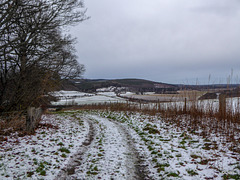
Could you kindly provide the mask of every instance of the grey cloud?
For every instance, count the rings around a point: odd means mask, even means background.
[[[239,1],[233,0],[214,0],[208,1],[198,0],[194,1],[182,0],[164,0],[152,1],[134,0],[130,1],[124,0],[103,0],[101,1],[93,0],[91,1],[85,1],[88,12],[91,19],[82,23],[79,26],[72,28],[71,33],[78,38],[78,43],[76,46],[79,58],[79,62],[85,64],[87,70],[85,76],[87,78],[105,78],[140,77],[164,82],[177,83],[182,80],[198,77],[203,79],[207,79],[209,74],[215,75],[223,79],[229,71],[233,68],[237,74],[240,69],[240,36],[238,35],[240,31],[240,24]],[[228,13],[228,11],[234,11],[234,13]]]
[[[240,1],[238,0],[230,0],[232,1],[226,0],[209,0],[211,1],[207,1],[204,3],[199,5],[199,6],[192,8],[193,11],[204,13],[211,13],[224,16],[228,15],[230,16],[235,14],[240,13]]]

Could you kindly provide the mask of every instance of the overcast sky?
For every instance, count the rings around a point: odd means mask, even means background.
[[[155,81],[170,83],[177,83],[192,84],[197,82],[201,84],[208,83],[210,74],[210,83],[227,83],[228,76],[233,72],[233,83],[239,83],[240,67],[240,0],[132,0],[85,0],[85,5],[87,9],[87,15],[92,18],[79,24],[71,29],[71,34],[77,38],[76,48],[79,62],[85,65],[86,71],[83,78],[111,79],[120,78],[142,78]]]

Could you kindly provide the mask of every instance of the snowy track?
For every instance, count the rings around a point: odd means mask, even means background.
[[[94,140],[85,148],[89,149],[79,156],[82,158],[76,157],[77,160],[81,159],[82,160],[79,166],[75,166],[75,172],[71,175],[69,174],[66,179],[85,179],[87,175],[87,177],[91,179],[139,179],[137,180],[145,179],[149,179],[145,175],[141,166],[141,162],[138,158],[138,153],[135,149],[131,138],[127,132],[121,124],[116,122],[111,121],[106,118],[100,118],[102,117],[92,115],[87,117],[90,121],[95,122],[94,129],[96,133],[94,135]]]
[[[77,166],[81,166],[82,162],[82,159],[84,155],[88,149],[88,146],[92,143],[94,136],[94,132],[95,132],[92,121],[86,120],[84,121],[87,122],[88,132],[87,130],[88,134],[85,136],[84,140],[85,139],[81,146],[80,147],[75,154],[73,154],[68,162],[60,171],[55,179],[56,180],[61,180],[68,179],[73,175],[75,174],[75,170]]]

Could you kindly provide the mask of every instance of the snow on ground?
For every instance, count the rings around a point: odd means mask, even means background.
[[[239,153],[230,151],[231,144],[221,143],[221,139],[214,134],[208,139],[202,137],[198,135],[189,133],[188,131],[182,131],[178,130],[173,126],[164,122],[158,117],[139,115],[134,114],[132,115],[124,115],[120,113],[103,113],[103,116],[123,122],[128,124],[136,132],[130,131],[132,135],[136,139],[142,138],[135,143],[140,152],[150,152],[152,163],[155,164],[154,167],[158,172],[158,176],[152,172],[152,178],[169,179],[167,178],[182,179],[225,179],[240,179],[240,157]],[[151,168],[149,172],[153,171]],[[240,138],[239,133],[238,136]]]
[[[99,92],[96,94],[101,95],[113,97],[117,97],[115,92]]]
[[[74,111],[69,111],[58,114],[46,115],[43,116],[42,126],[38,129],[35,135],[19,137],[16,134],[9,137],[7,141],[1,142],[0,155],[0,179],[93,179],[190,179],[240,179],[240,154],[229,150],[231,143],[222,143],[220,138],[213,134],[212,137],[206,138],[201,137],[196,131],[193,135],[187,131],[181,131],[172,125],[164,121],[160,117],[124,112],[114,112],[96,111],[92,112]]]
[[[56,91],[52,93],[51,94],[58,97],[66,99],[66,98],[77,97],[92,96],[95,94],[81,92],[77,91],[66,91],[62,90],[60,91]]]
[[[119,91],[123,91],[127,89],[126,87],[117,87],[112,86],[108,87],[100,88],[96,89],[97,92],[112,92]]]
[[[36,179],[43,177],[43,179],[53,179],[56,175],[60,169],[76,151],[83,141],[85,136],[88,132],[88,124],[82,120],[72,117],[69,115],[65,116],[55,115],[43,115],[41,123],[41,127],[36,130],[36,134],[23,137],[18,137],[18,134],[13,134],[9,137],[7,141],[0,142],[0,179]]]
[[[115,96],[117,95],[113,92],[99,92],[95,94],[78,92],[76,91],[59,91],[61,92],[56,92],[52,94],[57,97],[58,97],[59,100],[55,102],[51,102],[53,106],[54,105],[80,105],[91,104],[106,103],[125,102],[126,102],[126,100],[122,98]]]
[[[82,164],[75,170],[75,174],[70,177],[73,179],[119,179],[139,179],[139,175],[135,167],[136,161],[135,153],[128,145],[128,140],[125,133],[120,127],[119,123],[112,122],[105,118],[100,117],[95,115],[89,115],[88,118],[95,122],[95,137],[96,137],[83,158]]]
[[[132,92],[127,92],[125,93],[120,93],[120,96],[125,97],[127,97],[131,95],[132,95],[136,94]]]
[[[79,98],[69,99],[66,100],[62,99],[56,102],[52,102],[53,105],[79,105],[92,104],[107,103],[124,102],[125,102],[125,100],[121,98],[105,96],[103,95],[93,95],[95,96],[87,97],[83,97]]]
[[[144,92],[145,95],[155,95],[155,92]]]

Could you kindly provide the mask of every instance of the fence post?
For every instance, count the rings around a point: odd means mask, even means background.
[[[33,126],[34,120],[33,112],[35,108],[31,107],[28,107],[27,111],[26,120],[26,131],[29,133],[33,133],[34,125]]]
[[[188,112],[187,111],[187,98],[185,98],[184,103],[184,113]]]
[[[41,108],[38,108],[30,107],[27,109],[26,122],[26,131],[29,133],[34,133],[34,131],[39,122],[41,118],[42,112]]]
[[[224,94],[220,94],[219,97],[219,110],[220,118],[225,118],[226,114],[226,95]]]

